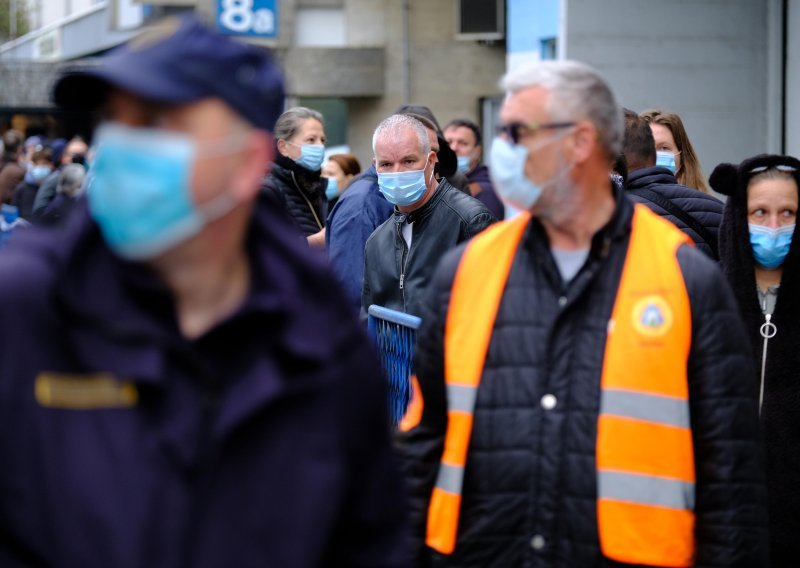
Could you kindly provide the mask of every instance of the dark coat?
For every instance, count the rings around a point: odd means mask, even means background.
[[[775,568],[796,567],[800,562],[800,442],[800,292],[800,235],[796,227],[789,252],[784,263],[777,303],[771,319],[778,331],[768,344],[765,378],[765,388],[761,419],[765,437],[772,561]],[[732,286],[745,322],[754,357],[754,385],[759,386],[764,340],[759,331],[765,320],[758,301],[752,248],[750,244],[747,214],[747,184],[750,176],[744,173],[756,166],[787,162],[779,156],[760,156],[743,162],[736,171],[732,165],[724,165],[717,168],[710,178],[714,189],[729,195],[722,222],[720,236],[721,264]],[[721,185],[719,179],[724,166],[733,177],[730,183]],[[800,187],[800,172],[794,175]]]
[[[599,546],[595,457],[601,374],[607,329],[630,238],[632,207],[626,198],[619,198],[617,209],[609,224],[595,235],[587,262],[568,285],[564,285],[550,250],[545,232],[537,220],[530,223],[516,254],[495,323],[478,394],[466,468],[456,550],[452,556],[442,557],[428,549],[417,548],[431,566],[515,566],[576,568],[606,567],[616,565],[604,559]],[[721,272],[706,256],[687,246],[677,252],[690,299],[693,324],[689,369],[690,408],[696,464],[697,567],[764,567],[767,537],[755,394],[751,379],[752,368],[745,334],[731,292]],[[428,290],[415,362],[425,404],[421,422],[404,440],[405,463],[412,496],[412,524],[418,544],[422,541],[427,506],[441,457],[447,418],[443,366],[443,335],[453,279],[464,246],[445,255]],[[555,395],[556,407],[545,409],[541,403],[544,394]],[[544,546],[536,550],[531,544],[533,535],[544,537]]]
[[[467,173],[467,178],[470,184],[477,184],[482,190],[474,196],[485,205],[490,212],[499,220],[504,219],[505,213],[505,209],[503,204],[496,193],[490,177],[489,171],[487,166],[483,164],[479,164],[476,168]]]
[[[364,253],[366,241],[376,228],[386,221],[391,215],[394,208],[379,191],[377,174],[373,164],[347,188],[331,211],[327,220],[326,239],[327,248],[332,267],[340,282],[344,285],[345,293],[356,312],[360,309],[364,269]]]
[[[366,242],[362,302],[362,307],[365,311],[373,304],[415,315],[420,315],[423,293],[441,256],[450,249],[474,236],[495,221],[494,217],[479,201],[460,191],[443,179],[428,202],[420,208],[408,215],[395,209],[394,214],[375,230]],[[410,251],[400,231],[407,219],[413,223],[413,233]]]
[[[236,312],[193,341],[178,333],[173,297],[144,266],[122,262],[108,251],[82,203],[61,231],[33,228],[0,255],[0,310],[0,549],[0,566],[116,567],[235,567],[407,566],[404,493],[391,456],[385,389],[375,355],[319,254],[300,242],[286,220],[265,206],[257,206],[247,240],[253,276],[247,298]],[[69,408],[68,399],[99,392],[89,380],[97,375],[134,383],[138,398],[131,407]],[[34,395],[35,385],[48,378],[63,386],[61,396]],[[69,389],[64,378],[81,381]]]
[[[32,220],[33,205],[40,186],[36,183],[32,183],[27,181],[24,181],[15,188],[12,200],[12,204],[18,207],[20,217],[27,220]]]
[[[696,243],[698,249],[706,253],[714,260],[718,260],[718,233],[724,204],[713,196],[679,184],[674,176],[668,169],[661,167],[635,169],[629,175],[626,188],[634,202],[643,203],[660,216],[665,218],[678,227]],[[690,215],[710,234],[710,242],[680,219],[650,199],[640,194],[643,189],[649,189],[659,194]]]
[[[318,232],[324,227],[328,209],[325,193],[327,181],[322,179],[320,169],[313,172],[299,165],[292,160],[278,153],[276,160],[272,166],[269,174],[262,183],[262,192],[267,201],[279,209],[284,211],[305,236],[309,236]]]

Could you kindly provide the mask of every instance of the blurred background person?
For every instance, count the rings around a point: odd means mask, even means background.
[[[60,178],[60,173],[65,166],[76,162],[83,163],[88,150],[88,146],[83,138],[77,136],[69,140],[64,142],[63,147],[57,155],[54,151],[53,161],[55,169],[42,183],[36,195],[33,207],[32,214],[35,220],[43,213],[47,207],[56,196],[57,192],[56,188]]]
[[[0,165],[0,203],[10,204],[12,199],[15,188],[23,181],[27,169],[22,165],[23,151],[23,137],[22,133],[16,130],[8,130],[3,135],[2,140],[3,144],[2,165]]]
[[[34,202],[38,191],[42,183],[51,172],[53,168],[52,163],[52,151],[48,148],[41,148],[33,153],[31,157],[31,163],[24,177],[23,181],[15,188],[12,200],[12,204],[18,207],[20,217],[29,221],[31,220]]]
[[[709,189],[696,154],[685,130],[681,119],[677,114],[657,109],[644,111],[639,115],[650,124],[655,142],[657,154],[657,165],[671,169],[679,184],[707,193]]]
[[[324,145],[325,141],[324,120],[321,113],[305,107],[294,107],[282,113],[275,127],[275,134],[277,154],[270,170],[262,185],[262,194],[278,208],[284,210],[306,238],[316,234],[323,230],[328,209],[325,195],[327,180],[321,178],[321,169],[324,158]]]
[[[59,169],[56,187],[56,194],[53,199],[37,217],[41,224],[54,225],[65,219],[82,193],[86,171],[85,167],[79,164],[68,164]]]
[[[749,335],[757,371],[760,408],[765,444],[772,567],[777,568],[797,567],[800,557],[800,396],[800,348],[800,253],[796,227],[800,178],[800,161],[793,157],[773,155],[761,155],[743,161],[738,167],[731,164],[720,164],[712,174],[709,182],[715,191],[729,196],[724,212],[720,234],[721,264],[733,287]]]
[[[327,179],[327,187],[325,195],[328,201],[328,211],[332,210],[341,195],[349,186],[361,171],[361,166],[357,159],[354,155],[346,153],[330,155],[327,161],[322,168],[322,176]]]
[[[444,128],[444,137],[457,157],[457,172],[466,175],[470,194],[482,202],[498,220],[502,220],[504,216],[504,207],[495,191],[490,178],[488,167],[481,162],[482,154],[482,137],[480,127],[475,123],[466,119],[454,119]]]
[[[667,219],[689,236],[701,250],[714,260],[718,260],[718,232],[724,204],[711,195],[679,184],[670,169],[656,165],[656,151],[652,130],[646,121],[630,109],[624,109],[625,127],[623,143],[623,156],[628,169],[626,185],[627,195],[637,202],[645,205],[658,215]]]
[[[463,192],[469,194],[469,183],[466,175],[458,170],[457,155],[451,148],[445,137],[438,120],[428,106],[417,104],[405,104],[397,108],[394,113],[408,115],[420,120],[427,129],[435,132],[435,138],[432,142],[432,147],[437,156],[437,162],[435,166],[434,175],[438,181],[444,178],[452,185]]]

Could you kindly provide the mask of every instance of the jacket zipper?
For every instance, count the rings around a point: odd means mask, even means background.
[[[318,226],[319,230],[322,230],[324,227],[320,220],[309,199],[305,195],[303,191],[300,187],[296,180],[294,172],[290,172],[295,186],[299,193],[303,198],[310,210]]]
[[[759,417],[761,414],[765,388],[765,375],[767,356],[768,343],[771,338],[775,336],[777,332],[777,328],[774,323],[771,322],[771,314],[765,314],[765,323],[761,325],[759,332],[764,339],[762,353],[761,375],[760,379],[759,402]],[[766,303],[764,302],[764,308]]]
[[[396,223],[396,233],[402,244],[403,248],[403,252],[401,258],[401,267],[399,283],[399,287],[403,303],[403,311],[406,311],[406,303],[404,287],[405,272],[410,251],[402,234],[402,223]]]

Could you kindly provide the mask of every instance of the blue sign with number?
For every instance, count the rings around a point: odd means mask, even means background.
[[[231,35],[266,37],[277,37],[278,20],[276,0],[217,0],[217,28],[222,34]]]

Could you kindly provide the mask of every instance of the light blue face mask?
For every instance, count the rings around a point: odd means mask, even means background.
[[[777,268],[783,264],[790,248],[795,227],[795,224],[783,226],[776,229],[772,229],[761,225],[749,224],[750,241],[753,251],[754,258],[757,264],[765,269],[772,270]]]
[[[287,142],[296,146],[300,146],[301,150],[301,154],[299,158],[293,161],[302,167],[311,171],[316,171],[320,170],[324,159],[325,146],[322,144],[298,144],[291,142]]]
[[[328,201],[334,199],[338,195],[339,191],[338,185],[336,179],[332,177],[328,178],[327,186],[325,194]]]
[[[190,186],[193,162],[197,159],[198,150],[189,137],[163,130],[135,128],[114,124],[100,126],[97,135],[97,152],[91,170],[91,178],[87,195],[90,211],[109,247],[120,256],[129,260],[147,260],[160,254],[200,232],[206,223],[227,213],[236,205],[235,199],[226,192],[200,206],[194,203]],[[224,139],[203,154],[223,155],[237,151],[237,140]]]
[[[493,142],[490,154],[490,173],[495,190],[504,201],[515,209],[526,211],[531,209],[538,200],[543,189],[525,176],[525,166],[529,152],[528,148],[522,145],[515,145],[502,138],[496,137]]]
[[[44,180],[52,171],[50,166],[44,165],[38,165],[31,168],[31,175],[35,183],[36,182],[40,182]]]
[[[471,159],[470,156],[457,156],[457,172],[466,174],[469,171]]]
[[[674,174],[676,170],[675,154],[667,151],[657,151],[656,154],[656,166],[661,167],[667,168]]]
[[[400,206],[408,206],[414,204],[422,198],[426,191],[425,172],[429,159],[428,158],[423,169],[417,170],[398,172],[378,173],[378,180],[379,190],[390,203]]]

